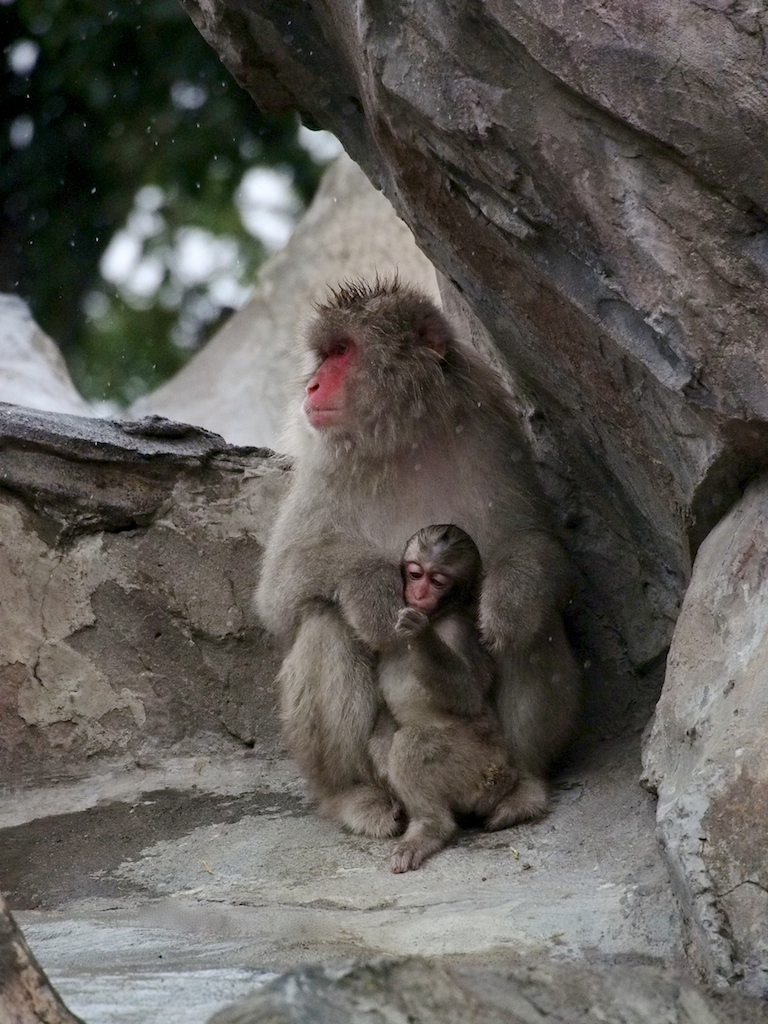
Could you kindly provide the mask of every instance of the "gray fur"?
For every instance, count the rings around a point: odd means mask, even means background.
[[[441,603],[429,618],[424,612],[407,606],[399,612],[395,631],[398,639],[380,655],[379,680],[387,710],[381,717],[369,748],[376,767],[404,807],[409,827],[392,851],[391,869],[398,873],[419,867],[424,860],[445,845],[457,829],[454,813],[473,813],[481,817],[488,828],[502,828],[547,810],[546,787],[540,786],[539,799],[532,802],[529,786],[520,787],[520,772],[510,763],[498,716],[490,698],[494,675],[494,662],[482,644],[476,628],[475,592],[480,573],[480,560],[472,540],[454,525],[424,528],[408,541],[402,560],[451,577],[453,586],[441,596]]]
[[[381,700],[376,679],[375,655],[391,642],[402,595],[399,561],[406,539],[429,523],[455,523],[476,540],[485,569],[479,604],[480,631],[499,664],[499,708],[512,759],[522,772],[540,780],[569,733],[578,700],[579,676],[558,619],[569,570],[552,530],[507,390],[491,369],[457,340],[441,313],[424,295],[393,283],[368,286],[357,283],[330,300],[321,310],[305,342],[312,368],[319,366],[329,339],[341,334],[356,339],[359,356],[346,381],[343,424],[330,431],[312,431],[302,414],[299,394],[292,428],[296,470],[266,549],[256,605],[267,628],[284,638],[288,653],[280,675],[287,741],[322,808],[353,830],[373,835],[394,834],[397,806],[376,778],[364,734]]]

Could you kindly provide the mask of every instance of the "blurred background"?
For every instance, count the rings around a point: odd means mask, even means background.
[[[222,65],[175,0],[132,0],[111,6],[86,0],[0,0],[0,29],[3,49],[0,149],[0,291],[16,293],[28,303],[37,322],[59,344],[77,389],[87,400],[119,410],[174,374],[232,311],[244,304],[262,261],[286,243],[296,219],[310,201],[326,164],[342,150],[334,136],[305,129],[294,115],[263,116]]]

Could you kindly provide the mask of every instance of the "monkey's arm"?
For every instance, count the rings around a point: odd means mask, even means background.
[[[365,643],[375,650],[393,638],[393,623],[402,600],[402,581],[399,565],[374,554],[364,547],[334,533],[331,529],[309,533],[306,523],[299,525],[278,522],[265,552],[261,576],[256,593],[256,607],[265,626],[276,635],[288,636],[299,626],[304,610],[320,602],[338,604],[342,616]]]
[[[394,623],[402,601],[402,578],[399,565],[382,557],[358,550],[352,558],[347,550],[345,570],[340,578],[335,592],[335,596],[344,617],[364,643],[378,651],[394,638]]]
[[[255,596],[256,608],[263,623],[269,631],[279,636],[290,637],[298,627],[306,609],[318,603],[333,603],[340,574],[349,557],[348,544],[338,530],[310,504],[296,500],[292,491],[280,511],[265,547],[260,577]]]
[[[479,638],[469,624],[456,615],[441,621],[438,627],[428,626],[409,638],[408,644],[412,660],[412,669],[418,681],[428,692],[436,710],[464,717],[476,717],[485,707],[485,696],[492,683],[492,667],[490,657],[480,646]]]
[[[481,632],[488,646],[494,651],[508,650],[525,651],[546,626],[554,609],[562,608],[569,583],[569,568],[564,552],[554,537],[544,531],[528,530],[516,532],[486,558],[479,610],[479,621]]]
[[[255,606],[263,623],[269,631],[279,636],[290,636],[299,625],[304,610],[318,601],[332,602],[336,576],[333,571],[331,543],[312,543],[304,540],[291,544],[281,544],[273,539],[266,549],[261,574],[255,596]]]

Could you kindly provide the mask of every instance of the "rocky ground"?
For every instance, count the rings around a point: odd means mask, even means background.
[[[653,962],[681,968],[682,948],[677,914],[653,833],[653,802],[638,785],[639,743],[635,737],[606,744],[575,760],[557,782],[553,812],[541,822],[491,834],[471,829],[417,872],[395,877],[388,868],[388,843],[347,835],[312,812],[291,763],[234,750],[157,762],[154,766],[104,773],[82,780],[6,793],[0,809],[0,883],[35,954],[71,1009],[90,1024],[202,1024],[214,1010],[244,995],[271,974],[304,962],[332,962],[381,954],[414,954],[500,967],[519,955],[548,951],[564,959],[583,958],[595,964]]]

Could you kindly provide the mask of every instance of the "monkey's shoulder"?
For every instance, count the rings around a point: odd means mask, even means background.
[[[469,645],[473,645],[476,640],[476,630],[470,619],[466,616],[449,611],[445,614],[436,616],[432,624],[432,628],[436,634],[444,643],[455,651],[463,651]]]

